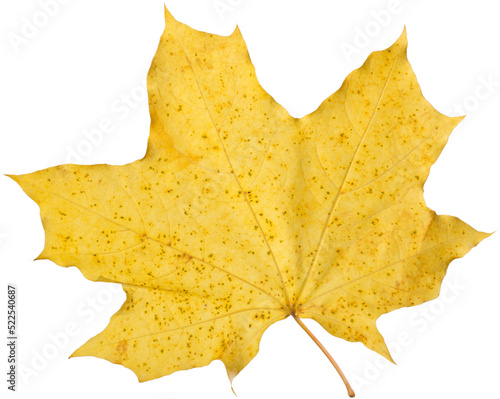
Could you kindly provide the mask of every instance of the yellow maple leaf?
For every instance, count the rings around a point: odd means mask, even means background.
[[[424,98],[406,56],[406,34],[387,50],[372,53],[363,66],[349,75],[340,89],[311,114],[295,120],[260,86],[239,29],[227,37],[198,32],[178,22],[166,11],[166,26],[148,76],[151,130],[145,158],[123,166],[97,165],[90,166],[64,165],[25,175],[11,176],[40,207],[47,244],[38,259],[49,259],[61,266],[77,266],[88,280],[121,283],[128,298],[106,329],[78,349],[72,356],[95,356],[129,367],[142,382],[222,359],[231,381],[257,353],[261,336],[268,326],[291,315],[326,352],[300,319],[313,318],[332,334],[349,341],[356,341],[392,359],[375,322],[380,315],[401,307],[417,305],[437,297],[448,265],[486,237],[455,217],[435,215],[424,203],[423,184],[453,129],[462,120],[441,115]]]

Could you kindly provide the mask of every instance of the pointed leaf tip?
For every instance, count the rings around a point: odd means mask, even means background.
[[[407,49],[408,45],[407,33],[406,26],[403,29],[402,33],[400,35],[393,45],[388,48],[389,49],[391,49],[401,47],[403,51],[401,52],[404,53],[405,53]]]

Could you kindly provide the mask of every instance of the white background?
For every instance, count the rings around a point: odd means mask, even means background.
[[[409,38],[409,57],[427,99],[439,110],[450,115],[469,114],[454,132],[424,187],[427,204],[438,213],[456,215],[479,230],[491,232],[499,228],[500,62],[500,8],[497,1],[427,0],[302,1],[294,0],[172,0],[165,3],[177,19],[197,29],[227,35],[239,24],[263,87],[296,118],[308,114],[340,86],[347,73],[360,66],[370,52],[388,47],[397,39],[406,24]],[[67,162],[76,153],[82,163],[124,164],[144,156],[150,120],[142,85],[163,28],[163,2],[150,0],[67,0],[48,16],[38,0],[0,3],[0,174],[21,174]],[[96,358],[67,359],[70,354],[92,336],[101,331],[125,298],[119,287],[87,281],[76,268],[64,269],[48,261],[32,261],[43,248],[44,236],[37,207],[12,180],[0,175],[0,319],[6,319],[6,285],[13,282],[18,288],[18,359],[25,371],[19,376],[17,398],[136,398],[149,399],[234,398],[222,364],[217,361],[204,368],[185,371],[140,385],[132,371]],[[362,346],[331,337],[312,321],[306,321],[343,368],[360,398],[498,398],[500,270],[498,256],[500,237],[497,233],[450,266],[441,298],[418,307],[402,309],[381,317],[377,322],[399,366],[384,364],[379,356]],[[274,325],[264,334],[259,354],[233,382],[238,398],[346,398],[345,388],[326,358],[291,318]],[[98,144],[89,143],[83,131],[97,128],[102,120],[110,120],[115,129]],[[0,344],[0,381],[6,380],[7,364],[5,346]],[[24,25],[34,20],[40,27],[20,44]],[[6,321],[0,321],[0,336],[6,336]],[[0,382],[3,397],[8,383]]]

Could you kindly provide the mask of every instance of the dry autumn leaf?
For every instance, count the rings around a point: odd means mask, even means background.
[[[332,334],[349,341],[359,341],[388,359],[392,359],[375,322],[380,315],[402,307],[417,305],[437,297],[449,263],[467,252],[489,234],[480,233],[453,216],[439,216],[425,206],[422,189],[430,170],[460,119],[441,115],[424,99],[407,59],[405,33],[388,50],[372,53],[363,66],[349,75],[340,89],[311,114],[295,120],[260,86],[239,29],[227,37],[198,32],[178,22],[166,10],[166,26],[148,76],[151,130],[145,158],[123,166],[99,165],[65,165],[12,177],[39,206],[46,236],[45,248],[38,259],[49,259],[61,266],[77,266],[88,280],[121,283],[128,298],[106,329],[78,349],[72,356],[96,356],[130,368],[142,382],[222,359],[231,381],[257,353],[262,333],[273,323],[291,315],[337,365],[300,319],[313,318]]]

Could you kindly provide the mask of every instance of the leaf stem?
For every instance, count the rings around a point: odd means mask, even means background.
[[[299,317],[292,313],[292,315],[295,320],[299,325],[309,336],[318,346],[323,352],[332,364],[337,371],[344,383],[347,389],[349,397],[354,397],[355,394],[344,374],[336,362],[330,354],[322,344],[308,328],[302,321]]]

